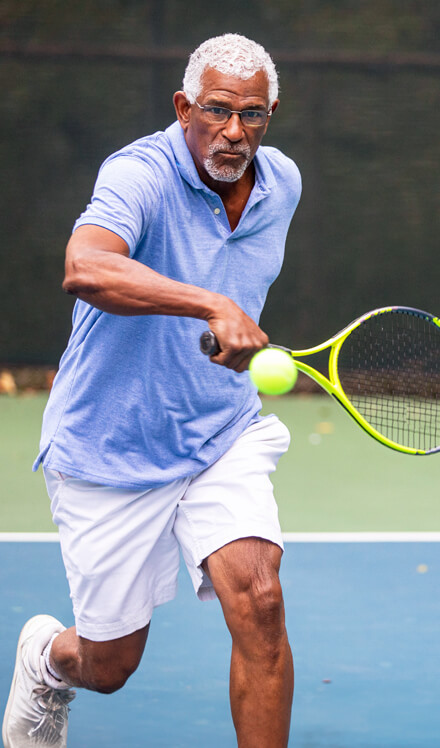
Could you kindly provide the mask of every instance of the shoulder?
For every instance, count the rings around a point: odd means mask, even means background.
[[[111,174],[115,177],[126,178],[143,181],[156,182],[158,178],[163,176],[173,165],[174,160],[173,153],[168,140],[164,132],[157,132],[151,135],[140,138],[110,155],[102,164],[99,173]]]
[[[302,185],[301,175],[298,167],[294,161],[277,148],[270,146],[259,146],[258,155],[266,166],[269,167],[274,176],[278,186],[293,192],[299,197],[301,193]]]

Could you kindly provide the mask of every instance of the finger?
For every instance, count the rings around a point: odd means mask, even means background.
[[[260,347],[256,348],[252,346],[252,349],[242,349],[234,350],[236,349],[222,350],[220,353],[210,357],[213,362],[241,373],[248,369],[250,361],[257,351],[261,349]]]

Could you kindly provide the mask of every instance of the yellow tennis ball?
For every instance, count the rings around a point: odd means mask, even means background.
[[[251,360],[249,367],[250,376],[253,382],[261,393],[271,395],[281,395],[286,393],[292,389],[296,382],[298,372],[295,363],[290,354],[282,350],[274,348],[264,348],[256,354]]]

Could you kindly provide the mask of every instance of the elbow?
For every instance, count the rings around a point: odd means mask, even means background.
[[[66,262],[65,273],[64,279],[62,283],[62,289],[66,294],[73,295],[80,297],[85,294],[89,295],[97,291],[97,285],[93,280],[88,267],[84,267],[82,262],[78,259]]]
[[[72,278],[66,274],[62,283],[62,289],[66,294],[73,295],[78,295],[78,290],[73,278]]]
[[[83,290],[83,283],[82,283],[78,273],[74,272],[71,268],[68,269],[66,268],[64,279],[62,283],[62,288],[65,293],[71,295],[79,296]]]

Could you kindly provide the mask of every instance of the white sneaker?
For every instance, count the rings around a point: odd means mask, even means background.
[[[2,735],[5,748],[30,748],[34,746],[57,748],[65,748],[67,744],[67,727],[69,704],[76,695],[63,681],[58,682],[48,673],[42,653],[54,634],[60,633],[66,629],[59,621],[49,615],[39,615],[30,619],[22,629],[18,644],[14,675],[4,717]],[[55,688],[46,684],[51,682]]]

